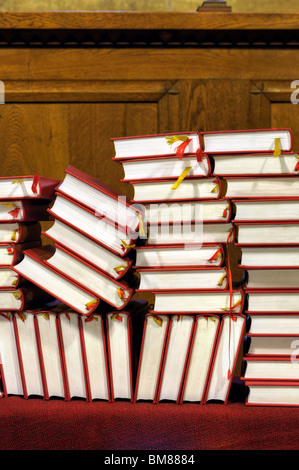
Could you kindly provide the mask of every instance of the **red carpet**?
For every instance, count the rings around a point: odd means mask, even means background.
[[[57,400],[46,401],[33,398],[27,400],[17,397],[0,398],[1,450],[172,450],[299,450],[299,409],[283,407],[247,407],[242,403],[200,405],[196,404],[177,405],[172,403],[162,403],[155,405],[148,403],[133,404],[124,402],[109,403],[99,402],[87,403],[83,401],[64,402]]]

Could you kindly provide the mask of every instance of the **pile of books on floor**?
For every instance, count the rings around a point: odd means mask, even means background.
[[[13,314],[12,322],[9,315],[1,315],[0,341],[3,347],[1,352],[5,394],[41,395],[45,397],[56,396],[65,398],[82,397],[89,400],[96,399],[132,398],[133,389],[133,361],[131,319],[137,311],[142,312],[147,302],[130,302],[135,288],[131,267],[132,261],[128,256],[138,229],[142,221],[142,214],[117,194],[88,175],[69,165],[64,178],[55,189],[53,204],[47,210],[54,222],[50,229],[42,233],[49,238],[49,244],[24,250],[22,259],[13,268],[15,273],[49,296],[50,306],[41,301],[36,309],[23,309],[21,317]]]

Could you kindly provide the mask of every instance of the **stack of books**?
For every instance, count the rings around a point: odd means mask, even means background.
[[[49,214],[47,210],[53,200],[55,187],[59,184],[59,180],[39,176],[0,177],[0,311],[21,311],[25,308],[31,306],[45,298],[44,292],[33,285],[14,270],[15,265],[23,259],[25,249],[40,247],[41,243],[41,222],[49,220]]]
[[[207,152],[203,151],[205,135],[197,132],[184,133],[129,137],[112,139],[115,147],[114,160],[122,164],[124,171],[124,182],[130,183],[134,190],[133,202],[144,211],[144,227],[147,233],[145,244],[136,247],[135,268],[140,277],[139,292],[151,292],[154,296],[154,304],[150,313],[146,316],[140,354],[134,401],[149,400],[156,403],[165,400],[180,402],[191,401],[204,403],[215,399],[226,403],[241,342],[245,319],[241,313],[243,306],[243,292],[239,289],[233,289],[227,264],[227,247],[234,239],[230,201],[223,195],[222,179],[213,171],[212,162]],[[220,374],[224,379],[219,381]]]
[[[42,232],[49,240],[49,244],[24,250],[22,260],[12,268],[15,272],[49,295],[64,307],[65,313],[46,315],[24,311],[22,316],[32,319],[23,323],[33,325],[40,319],[41,324],[53,316],[52,325],[58,323],[61,352],[56,348],[56,370],[63,378],[58,396],[63,396],[69,399],[76,396],[92,399],[133,398],[133,351],[130,336],[133,336],[131,321],[136,311],[145,309],[144,303],[131,302],[135,287],[131,261],[129,254],[137,237],[143,214],[128,203],[123,196],[116,193],[93,178],[69,165],[64,179],[56,188],[54,201],[51,207],[47,210],[54,222],[50,229]],[[82,336],[85,331],[94,336],[94,340],[99,348],[99,328],[107,324],[109,347],[101,340],[101,354],[94,349],[92,354],[99,359],[105,353],[105,360],[102,364],[110,365],[109,378],[105,379],[105,387],[101,389],[96,385],[97,364],[88,366],[86,347],[87,339]],[[33,394],[40,395],[42,391],[40,385],[53,382],[50,375],[46,381],[44,371],[40,372],[37,364],[46,361],[40,359],[42,341],[39,334],[35,347],[36,367],[39,383],[30,388],[25,382],[25,374],[30,382],[30,375],[22,373],[23,395]],[[23,356],[30,357],[18,350],[18,362],[24,364]],[[103,367],[99,372],[99,383],[103,384]],[[63,364],[58,368],[58,357],[63,357]],[[120,357],[128,362],[120,367]],[[125,343],[126,338],[126,352],[119,352]],[[78,350],[80,343],[85,344],[85,348]],[[50,393],[43,390],[43,396],[48,397]],[[118,346],[114,339],[118,337]],[[80,365],[81,374],[77,373]],[[105,352],[109,349],[109,357]],[[123,376],[123,380],[115,379]],[[43,310],[40,303],[39,311]],[[116,360],[112,359],[119,354]]]
[[[275,133],[274,150],[273,145],[266,150],[261,148],[255,153],[214,156],[215,167],[224,181],[226,189],[225,195],[231,200],[236,241],[240,254],[239,268],[244,271],[244,290],[246,297],[247,332],[244,347],[243,376],[248,394],[245,402],[249,405],[298,405],[299,365],[296,353],[299,343],[297,320],[299,312],[299,265],[298,261],[299,225],[299,204],[298,155],[292,151],[292,134],[289,129],[261,130],[265,137]]]

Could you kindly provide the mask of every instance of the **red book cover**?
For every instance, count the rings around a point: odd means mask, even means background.
[[[46,202],[42,199],[21,199],[19,200],[9,200],[0,202],[0,219],[2,223],[23,222],[27,222],[46,221],[50,219],[50,215],[47,210],[49,207],[51,201]]]
[[[39,222],[30,222],[26,223],[20,222],[11,222],[9,223],[0,223],[0,245],[8,243],[23,243],[31,241],[39,241],[41,234],[41,226]],[[1,236],[1,230],[3,230],[3,234]]]
[[[39,175],[27,175],[25,176],[8,176],[0,178],[0,200],[13,199],[25,199],[32,198],[49,199],[53,199],[54,195],[55,189],[60,182],[60,180],[41,176]],[[2,182],[3,184],[3,189],[1,190]]]

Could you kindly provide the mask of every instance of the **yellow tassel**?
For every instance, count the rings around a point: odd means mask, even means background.
[[[134,244],[132,245],[128,245],[124,240],[121,240],[123,244],[125,247],[126,248],[133,248],[137,245]]]
[[[2,206],[15,208],[17,207],[13,204],[11,203],[7,203],[1,202],[3,203],[0,203]]]
[[[128,267],[125,265],[121,265],[114,268],[114,270],[118,273],[120,271],[122,271],[126,269]]]
[[[224,279],[228,276],[225,274],[221,277],[221,278],[218,284],[218,286],[222,286],[223,284]]]
[[[26,320],[26,314],[25,316],[24,312],[18,312],[18,314],[20,318],[23,322]]]
[[[14,287],[17,283],[18,282],[16,278],[12,283],[12,284]]]
[[[281,151],[279,145],[280,138],[279,140],[279,138],[275,138],[275,147],[274,151],[273,156],[276,157],[281,155]]]
[[[19,292],[13,292],[14,297],[18,299],[20,299],[22,296],[23,295]]]
[[[239,301],[230,308],[233,309],[234,309],[243,303],[242,302],[241,300]],[[230,310],[229,306],[228,308],[223,308],[220,310]]]
[[[93,300],[91,301],[86,303],[85,306],[88,308],[86,309],[90,309],[95,303],[96,305],[97,300]]]
[[[189,172],[191,168],[191,166],[187,166],[183,171],[179,177],[176,181],[171,188],[173,190],[177,189],[181,183],[187,175]]]
[[[43,315],[42,316],[47,320],[51,319],[50,318],[49,314],[45,312],[41,314]]]
[[[219,184],[218,184],[210,191],[213,193],[215,193],[219,188]]]
[[[143,220],[140,214],[138,213],[136,213],[137,216],[139,220],[140,226],[139,225],[139,230],[140,236],[145,237],[145,232],[143,222]]]
[[[152,316],[153,320],[161,327],[163,323],[162,319],[158,317],[154,316]]]
[[[22,178],[12,181],[12,184],[21,183],[25,182],[24,181],[24,179],[20,179]]]
[[[117,313],[116,313],[112,315],[111,318],[112,320],[117,319],[118,321],[122,321],[122,317]]]
[[[180,136],[174,135],[172,136],[166,136],[166,141],[169,146],[174,145],[172,144],[178,141],[182,141],[184,142],[189,138],[186,136]]]

